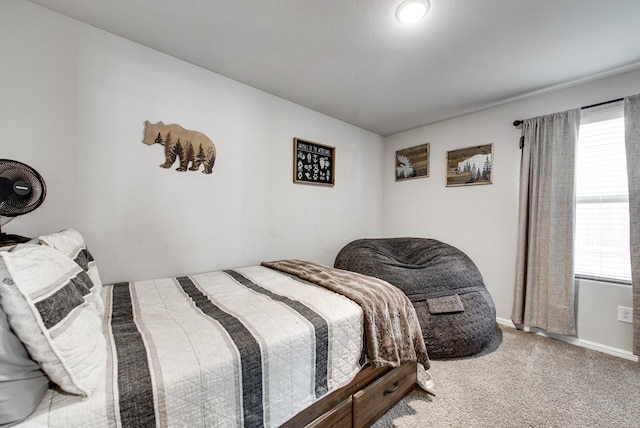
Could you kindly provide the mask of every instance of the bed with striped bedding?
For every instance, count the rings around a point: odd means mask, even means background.
[[[218,427],[241,426],[278,426],[329,392],[347,384],[360,371],[363,345],[363,313],[361,308],[348,298],[287,274],[262,266],[253,266],[238,269],[218,271],[185,277],[104,285],[101,293],[105,304],[103,323],[108,353],[104,378],[88,400],[51,388],[31,417],[22,424],[26,426],[104,427],[123,426],[203,426]]]
[[[430,392],[429,361],[416,314],[410,301],[398,288],[372,277],[300,260],[283,260],[252,266],[180,277],[102,285],[95,262],[80,233],[70,228],[0,252],[0,339],[12,349],[0,348],[0,362],[38,367],[8,379],[0,379],[0,423],[32,427],[273,427],[296,420],[296,426],[329,414],[344,417],[345,401],[364,384],[374,381],[391,367],[415,367],[402,378],[410,387],[416,382]],[[29,399],[20,404],[18,396]]]

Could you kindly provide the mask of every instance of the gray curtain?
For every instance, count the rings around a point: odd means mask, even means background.
[[[574,247],[575,179],[574,167],[580,117],[580,109],[567,111],[524,120],[522,131],[524,139],[521,162],[516,284],[512,314],[512,320],[515,324],[544,329],[548,332],[576,336],[574,272]]]
[[[625,137],[629,191],[630,227],[630,246],[632,273],[633,299],[633,336],[634,340],[633,351],[634,355],[640,355],[640,167],[640,94],[625,98],[624,108],[625,112]]]

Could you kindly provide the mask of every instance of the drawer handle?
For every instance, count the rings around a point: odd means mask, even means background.
[[[387,396],[386,395],[394,393],[398,388],[399,386],[399,381],[396,380],[391,388],[388,389],[384,391],[383,395]]]

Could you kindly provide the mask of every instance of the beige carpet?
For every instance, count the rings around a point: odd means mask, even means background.
[[[374,424],[376,428],[397,427],[640,427],[640,364],[634,362],[500,325],[496,330],[492,343],[479,355],[468,358],[432,361],[431,372],[434,378],[437,396],[431,396],[418,389],[406,397]]]

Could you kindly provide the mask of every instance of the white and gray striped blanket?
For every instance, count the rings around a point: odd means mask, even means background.
[[[329,392],[349,383],[359,371],[363,345],[363,313],[359,306],[345,297],[261,265],[232,270],[218,271],[186,277],[141,281],[103,286],[105,306],[104,332],[107,339],[109,352],[105,379],[91,397],[84,401],[80,398],[51,388],[38,408],[22,425],[38,427],[146,427],[150,426],[193,427],[278,426]]]

